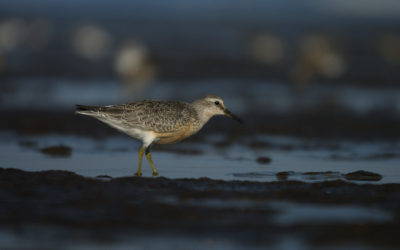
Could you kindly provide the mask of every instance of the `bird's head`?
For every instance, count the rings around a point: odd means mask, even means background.
[[[195,101],[194,105],[198,110],[200,112],[206,117],[209,119],[210,118],[215,115],[223,115],[231,118],[239,122],[243,121],[235,115],[226,108],[224,102],[222,98],[216,95],[207,95],[202,98]]]

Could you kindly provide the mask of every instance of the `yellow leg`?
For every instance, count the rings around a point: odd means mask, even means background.
[[[151,157],[150,149],[148,147],[146,150],[146,156],[149,162],[153,172],[153,177],[158,175],[158,173],[155,167]]]
[[[142,162],[143,154],[145,150],[144,146],[143,148],[142,146],[139,151],[139,160],[138,171],[134,174],[137,176],[142,176],[141,168]]]

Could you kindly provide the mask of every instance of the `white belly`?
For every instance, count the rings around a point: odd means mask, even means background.
[[[143,146],[147,147],[148,146],[154,141],[156,140],[155,134],[151,131],[140,129],[142,128],[138,128],[132,127],[128,128],[121,123],[117,121],[113,120],[112,121],[105,119],[97,118],[112,127],[130,136],[143,142]]]

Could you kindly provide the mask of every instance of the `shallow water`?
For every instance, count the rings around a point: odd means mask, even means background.
[[[218,140],[218,136],[210,134],[201,142],[192,142],[156,147],[152,150],[152,156],[160,175],[169,178],[196,178],[205,177],[224,180],[261,181],[272,181],[281,180],[277,174],[281,172],[289,172],[286,179],[312,182],[317,181],[344,179],[343,174],[361,170],[377,173],[384,177],[379,181],[372,181],[368,183],[400,183],[400,156],[396,154],[400,147],[397,143],[380,142],[368,143],[344,142],[338,144],[332,149],[320,145],[316,145],[311,141],[302,139],[274,136],[258,136],[256,140],[267,142],[271,145],[275,145],[273,149],[256,149],[243,145],[235,144],[222,148],[215,147],[213,142]],[[8,133],[1,133],[0,150],[1,167],[16,168],[28,171],[55,170],[67,170],[89,177],[104,175],[112,177],[132,176],[137,169],[139,142],[124,136],[116,136],[98,140],[92,138],[62,135],[24,136]],[[45,147],[63,145],[71,148],[71,156],[61,156],[44,154],[39,150]],[[143,176],[151,176],[151,167],[144,160],[143,171]],[[258,157],[267,157],[271,159],[271,163],[265,164],[257,162]],[[280,149],[282,145],[288,144],[292,146],[292,150]]]
[[[340,205],[320,205],[300,204],[284,202],[274,202],[269,205],[280,213],[274,218],[274,222],[281,225],[315,224],[329,224],[342,223],[346,224],[355,223],[362,223],[375,222],[382,223],[389,222],[394,218],[391,214],[385,211],[378,209],[347,205],[346,206]]]

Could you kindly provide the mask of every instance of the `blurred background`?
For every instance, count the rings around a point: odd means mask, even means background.
[[[396,0],[331,0],[327,1],[309,0],[293,1],[285,0],[251,1],[233,0],[193,1],[189,0],[153,1],[119,0],[112,1],[98,0],[36,0],[32,1],[0,1],[0,103],[2,110],[28,109],[73,110],[75,103],[92,104],[112,104],[147,98],[178,99],[190,101],[207,93],[220,94],[231,109],[242,115],[269,121],[301,114],[300,119],[304,119],[304,114],[334,114],[362,118],[369,121],[378,114],[386,125],[378,124],[371,127],[362,137],[372,132],[389,137],[399,137],[396,126],[400,107],[400,2]],[[280,122],[273,127],[265,128],[266,132],[273,132],[282,127]],[[295,133],[304,134],[310,125],[305,121],[305,128]],[[389,134],[383,129],[388,123],[392,129]],[[353,134],[353,131],[344,130],[337,133]],[[322,128],[332,123],[323,123]]]

